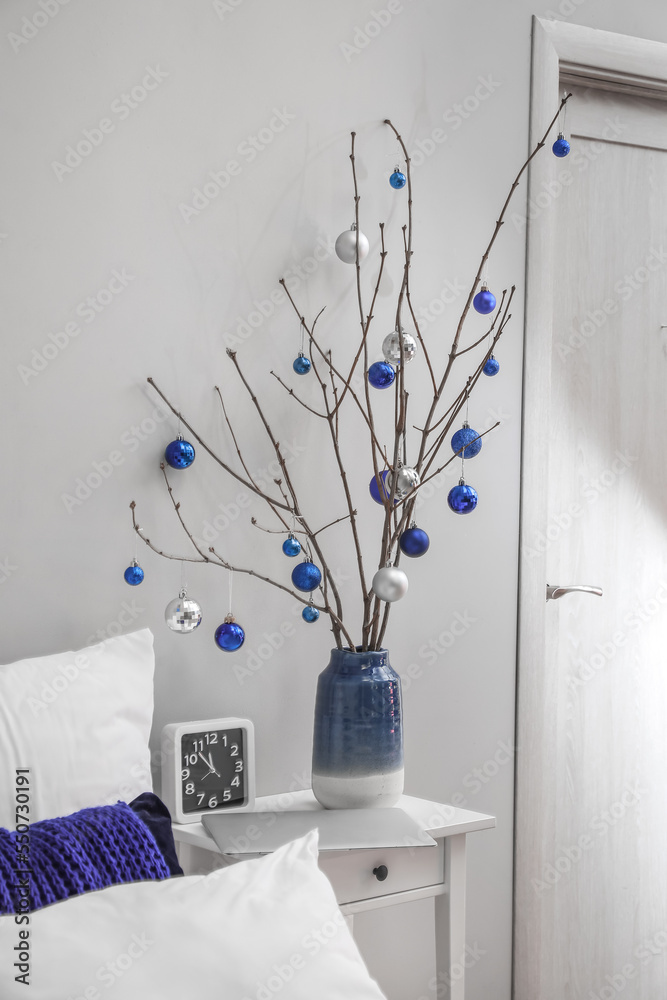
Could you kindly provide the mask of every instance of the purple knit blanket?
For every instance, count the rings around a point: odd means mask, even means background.
[[[126,803],[119,802],[114,805],[88,808],[66,817],[41,821],[30,826],[28,849],[22,843],[19,834],[0,827],[0,913],[9,914],[26,911],[26,896],[29,910],[35,910],[68,897],[120,883],[168,878],[170,871],[151,831]]]

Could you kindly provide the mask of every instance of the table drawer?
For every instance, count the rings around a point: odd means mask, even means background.
[[[383,896],[398,892],[442,883],[444,879],[444,858],[443,841],[439,841],[436,846],[404,847],[395,848],[321,852],[319,856],[319,867],[327,876],[332,884],[339,904]],[[380,882],[372,870],[384,865],[388,869],[387,877]]]

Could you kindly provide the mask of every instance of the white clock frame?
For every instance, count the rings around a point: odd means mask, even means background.
[[[173,723],[168,724],[163,728],[161,736],[162,762],[162,798],[171,814],[173,822],[184,824],[199,822],[204,815],[214,815],[232,812],[249,812],[253,810],[255,801],[255,766],[254,725],[249,719],[233,717],[224,717],[215,719]],[[181,757],[181,739],[183,735],[225,730],[244,729],[245,796],[243,804],[230,806],[222,804],[215,808],[186,812],[181,808],[182,798]]]

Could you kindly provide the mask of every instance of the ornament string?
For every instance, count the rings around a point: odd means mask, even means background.
[[[230,567],[229,572],[228,580],[229,598],[229,606],[228,613],[231,617],[232,613],[232,606],[233,584],[233,571]]]
[[[305,332],[305,328],[302,320],[300,323],[300,354],[304,356]]]

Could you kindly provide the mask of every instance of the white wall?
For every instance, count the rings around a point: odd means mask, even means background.
[[[379,301],[372,350],[393,326],[391,290],[399,279],[404,196],[387,185],[397,147],[381,120],[390,115],[415,152],[439,128],[446,138],[415,166],[414,299],[427,306],[448,288],[468,286],[513,175],[526,153],[531,13],[549,13],[526,2],[441,4],[432,0],[392,0],[392,18],[364,48],[349,49],[383,3],[234,0],[230,3],[115,0],[42,1],[50,14],[42,27],[39,3],[4,0],[0,8],[0,35],[5,52],[0,69],[5,145],[0,245],[5,318],[3,383],[5,477],[1,547],[2,660],[84,645],[94,632],[148,626],[156,633],[156,740],[165,721],[216,714],[248,714],[258,726],[258,791],[266,793],[302,783],[309,767],[312,704],[317,673],[326,663],[330,641],[324,622],[307,628],[284,596],[237,574],[234,606],[248,639],[237,657],[218,653],[211,634],[226,612],[227,580],[221,570],[197,566],[188,572],[190,591],[204,607],[205,623],[190,637],[173,636],[163,623],[163,608],[179,588],[179,565],[140,551],[147,580],[133,591],[121,579],[134,550],[128,507],[132,498],[150,537],[169,551],[188,551],[164,492],[157,463],[176,423],[150,424],[156,400],[144,381],[151,374],[213,444],[228,449],[211,386],[221,384],[240,423],[248,462],[259,470],[272,458],[225,355],[225,341],[286,274],[347,227],[352,219],[349,131],[358,131],[362,226],[377,247],[377,221],[388,221],[389,277]],[[479,782],[473,769],[495,772],[494,754],[513,737],[522,321],[519,294],[510,331],[500,349],[501,375],[482,384],[471,405],[471,423],[478,428],[500,416],[503,421],[467,474],[480,493],[479,509],[460,519],[445,508],[454,470],[424,506],[419,519],[433,539],[429,555],[410,567],[410,595],[395,610],[387,641],[393,663],[403,674],[412,662],[423,670],[405,693],[408,792],[445,801],[459,791],[470,808],[498,815],[498,830],[471,838],[468,937],[485,954],[469,972],[469,1000],[509,997],[511,915],[512,765]],[[238,356],[285,440],[299,446],[292,468],[313,518],[324,523],[345,510],[320,433],[267,374],[272,367],[288,376],[298,345],[298,325],[283,304],[243,343]],[[329,255],[295,292],[308,317],[325,305],[323,341],[343,356],[357,337],[351,270]],[[552,13],[594,27],[667,40],[667,15],[662,1],[561,0]],[[240,492],[201,453],[191,471],[173,477],[184,510],[196,533]],[[215,540],[231,558],[287,576],[277,537],[257,533],[247,522],[251,512],[267,524],[267,513],[256,503]],[[382,968],[382,937],[398,933],[408,949],[425,944],[427,909],[422,903],[410,913],[357,922],[372,968]],[[371,464],[352,415],[343,433],[370,563],[376,557],[379,509],[366,496]],[[494,289],[523,281],[523,187],[493,255],[490,272]],[[178,207],[233,158],[242,169],[216,198],[187,222]],[[433,998],[429,964],[406,955],[395,977],[397,996]],[[351,548],[343,529],[332,529],[327,540],[353,610],[358,603]],[[240,679],[233,670],[285,623],[296,630],[259,670]],[[425,328],[435,359],[444,360],[463,295]],[[111,123],[97,147],[67,174],[52,165],[105,117]],[[418,651],[445,631],[457,614],[475,620],[433,663]],[[114,451],[116,466],[80,505],[62,500],[85,478]],[[81,303],[109,285],[114,270],[131,277],[94,320]],[[243,140],[278,121],[275,109],[283,111],[283,130],[250,162]],[[140,83],[152,67],[155,87],[138,106],[121,111],[122,95]],[[464,121],[452,109],[473,97],[482,80],[491,92]],[[414,401],[428,388],[422,360],[410,369]],[[61,346],[45,364],[36,359],[51,334]],[[366,289],[377,267],[370,259],[363,268]],[[315,401],[314,383],[303,379],[298,385]],[[484,329],[473,315],[469,335]]]

